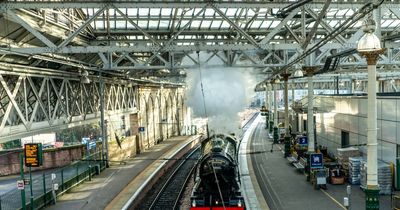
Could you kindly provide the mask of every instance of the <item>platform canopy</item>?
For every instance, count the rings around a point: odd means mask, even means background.
[[[328,68],[329,72],[351,73],[365,69],[365,61],[356,53],[344,53],[355,49],[358,40],[363,34],[360,27],[363,19],[369,14],[373,14],[378,24],[377,33],[388,50],[380,59],[378,69],[385,71],[398,71],[400,62],[399,39],[400,12],[398,0],[371,3],[366,0],[357,1],[287,0],[268,1],[260,0],[218,0],[213,1],[195,0],[191,1],[177,0],[126,0],[122,1],[102,0],[51,1],[47,0],[24,1],[20,0],[3,0],[0,4],[0,70],[7,71],[11,69],[22,71],[21,68],[32,73],[41,73],[41,67],[59,72],[82,72],[83,68],[91,75],[101,72],[112,77],[122,78],[151,79],[166,81],[183,82],[187,69],[196,68],[200,64],[204,67],[248,67],[256,69],[263,79],[284,70],[293,71],[292,66],[306,64],[322,67],[336,65],[336,68]],[[197,52],[202,53],[198,60]]]

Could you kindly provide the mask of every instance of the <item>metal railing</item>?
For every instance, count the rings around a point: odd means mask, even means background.
[[[32,177],[32,183],[31,181],[33,192],[33,209],[41,209],[49,205],[54,204],[54,197],[52,193],[53,182],[58,184],[58,189],[54,191],[58,197],[73,187],[87,180],[91,180],[91,177],[105,169],[105,163],[101,160],[101,156],[100,152],[89,155],[83,159],[65,167],[51,170],[47,170],[44,172],[33,172]],[[9,210],[22,209],[22,201],[21,190],[16,189],[16,181],[20,177],[11,179],[9,184],[14,183],[9,191],[0,195],[0,210]],[[25,185],[26,209],[31,209],[30,196],[31,194],[29,185]],[[52,179],[52,174],[57,175],[53,181]],[[25,173],[25,177],[29,177],[29,174]]]

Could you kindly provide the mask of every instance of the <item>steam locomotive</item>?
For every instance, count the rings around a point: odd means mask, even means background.
[[[237,160],[238,146],[235,137],[222,134],[216,134],[206,139],[202,142],[201,149],[202,155],[197,164],[195,182],[191,197],[191,210],[214,210],[218,209],[233,210],[245,210],[245,203],[240,191],[240,176],[238,170],[238,164]]]

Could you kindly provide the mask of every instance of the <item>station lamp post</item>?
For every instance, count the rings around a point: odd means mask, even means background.
[[[366,19],[363,23],[362,28],[365,33],[358,43],[357,50],[360,54],[366,58],[368,66],[367,68],[368,72],[368,104],[367,127],[367,186],[365,190],[366,210],[379,209],[379,193],[377,169],[378,162],[377,155],[377,119],[376,80],[376,64],[379,57],[384,51],[381,47],[380,40],[374,33],[376,25],[374,19]]]

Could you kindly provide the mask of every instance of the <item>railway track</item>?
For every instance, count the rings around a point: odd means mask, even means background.
[[[165,175],[166,179],[160,179],[160,182],[155,185],[154,189],[149,192],[146,196],[146,201],[142,202],[142,205],[140,205],[140,209],[162,210],[169,209],[178,209],[182,193],[184,190],[187,182],[194,169],[196,163],[200,155],[200,149],[196,148],[180,161],[172,168],[170,172]]]

